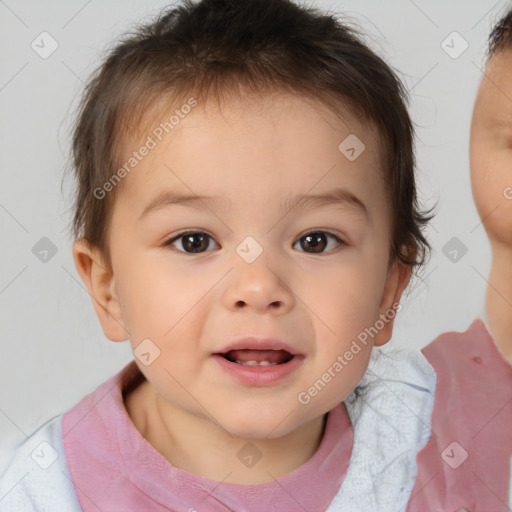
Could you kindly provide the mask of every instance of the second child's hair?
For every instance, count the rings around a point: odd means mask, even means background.
[[[505,15],[495,24],[490,33],[487,51],[487,59],[491,58],[498,53],[503,51],[512,49],[512,6]]]
[[[120,187],[116,187],[103,198],[97,198],[93,192],[107,182],[122,165],[128,140],[137,140],[156,117],[185,103],[192,97],[199,102],[212,98],[220,103],[236,93],[248,92],[263,97],[275,92],[284,91],[318,101],[341,116],[348,111],[364,122],[372,123],[377,128],[383,165],[381,170],[391,214],[390,261],[399,261],[413,267],[423,264],[430,247],[421,229],[432,217],[419,210],[415,182],[414,131],[406,106],[406,93],[401,82],[390,67],[363,43],[356,30],[315,9],[299,6],[288,0],[184,0],[180,5],[167,7],[154,22],[140,26],[115,45],[87,83],[72,136],[72,161],[77,185],[74,206],[73,233],[101,249],[107,265],[112,268],[107,242],[109,226],[115,199]],[[364,141],[365,134],[355,134]]]

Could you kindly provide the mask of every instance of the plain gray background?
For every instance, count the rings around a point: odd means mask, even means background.
[[[147,20],[170,2],[161,1],[107,0],[0,1],[0,104],[2,120],[0,135],[0,222],[1,234],[0,271],[0,315],[2,330],[0,368],[0,452],[18,444],[49,418],[64,412],[133,359],[128,342],[114,344],[104,336],[88,295],[74,267],[71,252],[72,241],[65,233],[71,219],[71,182],[67,179],[61,192],[61,179],[68,159],[70,119],[85,82],[111,40],[140,21]],[[465,331],[475,317],[484,318],[484,296],[491,255],[489,245],[471,197],[468,151],[470,122],[474,98],[482,75],[484,49],[491,26],[507,7],[508,2],[488,0],[469,1],[383,0],[313,0],[308,3],[326,10],[345,13],[368,33],[367,42],[399,72],[411,95],[411,113],[417,128],[417,155],[420,198],[426,208],[439,201],[438,213],[427,233],[434,251],[422,278],[403,299],[404,309],[397,318],[393,344],[421,348],[445,330]],[[46,31],[59,44],[55,52],[44,60],[31,46]],[[447,258],[441,250],[455,236],[468,250],[456,263]],[[41,262],[36,251],[43,237],[49,238],[57,252]],[[443,48],[443,41],[452,47],[449,54]],[[470,46],[459,56],[466,43]]]

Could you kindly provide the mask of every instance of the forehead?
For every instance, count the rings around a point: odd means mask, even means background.
[[[477,97],[475,108],[482,115],[494,116],[498,122],[511,123],[512,107],[512,50],[507,50],[498,53],[491,58],[487,64],[482,78]]]
[[[220,107],[214,102],[197,105],[159,140],[154,131],[168,119],[168,112],[144,120],[144,130],[139,140],[153,139],[155,146],[125,181],[123,195],[126,203],[148,203],[163,186],[188,194],[209,195],[232,198],[224,204],[234,204],[232,199],[242,202],[270,193],[276,196],[300,194],[311,188],[313,193],[338,185],[341,181],[371,200],[384,197],[383,168],[380,139],[374,125],[358,118],[346,108],[335,113],[319,102],[303,97],[282,93],[262,97],[234,97]],[[171,112],[179,109],[179,105],[172,107]],[[360,152],[352,162],[349,158]],[[130,145],[136,149],[140,143]]]

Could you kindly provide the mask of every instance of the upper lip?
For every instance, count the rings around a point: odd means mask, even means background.
[[[298,349],[288,344],[277,339],[269,338],[262,338],[254,336],[247,336],[249,337],[240,338],[216,352],[216,354],[224,354],[232,350],[241,350],[245,349],[256,350],[283,350],[288,352],[293,355],[303,355]]]

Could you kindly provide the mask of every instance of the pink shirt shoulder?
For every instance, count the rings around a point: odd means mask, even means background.
[[[509,510],[509,489],[512,448],[512,368],[501,356],[483,321],[476,318],[466,332],[448,332],[441,335],[422,351],[435,370],[438,376],[432,420],[432,437],[417,457],[418,467],[418,477],[406,512],[454,512],[460,510],[471,512],[505,512]]]

